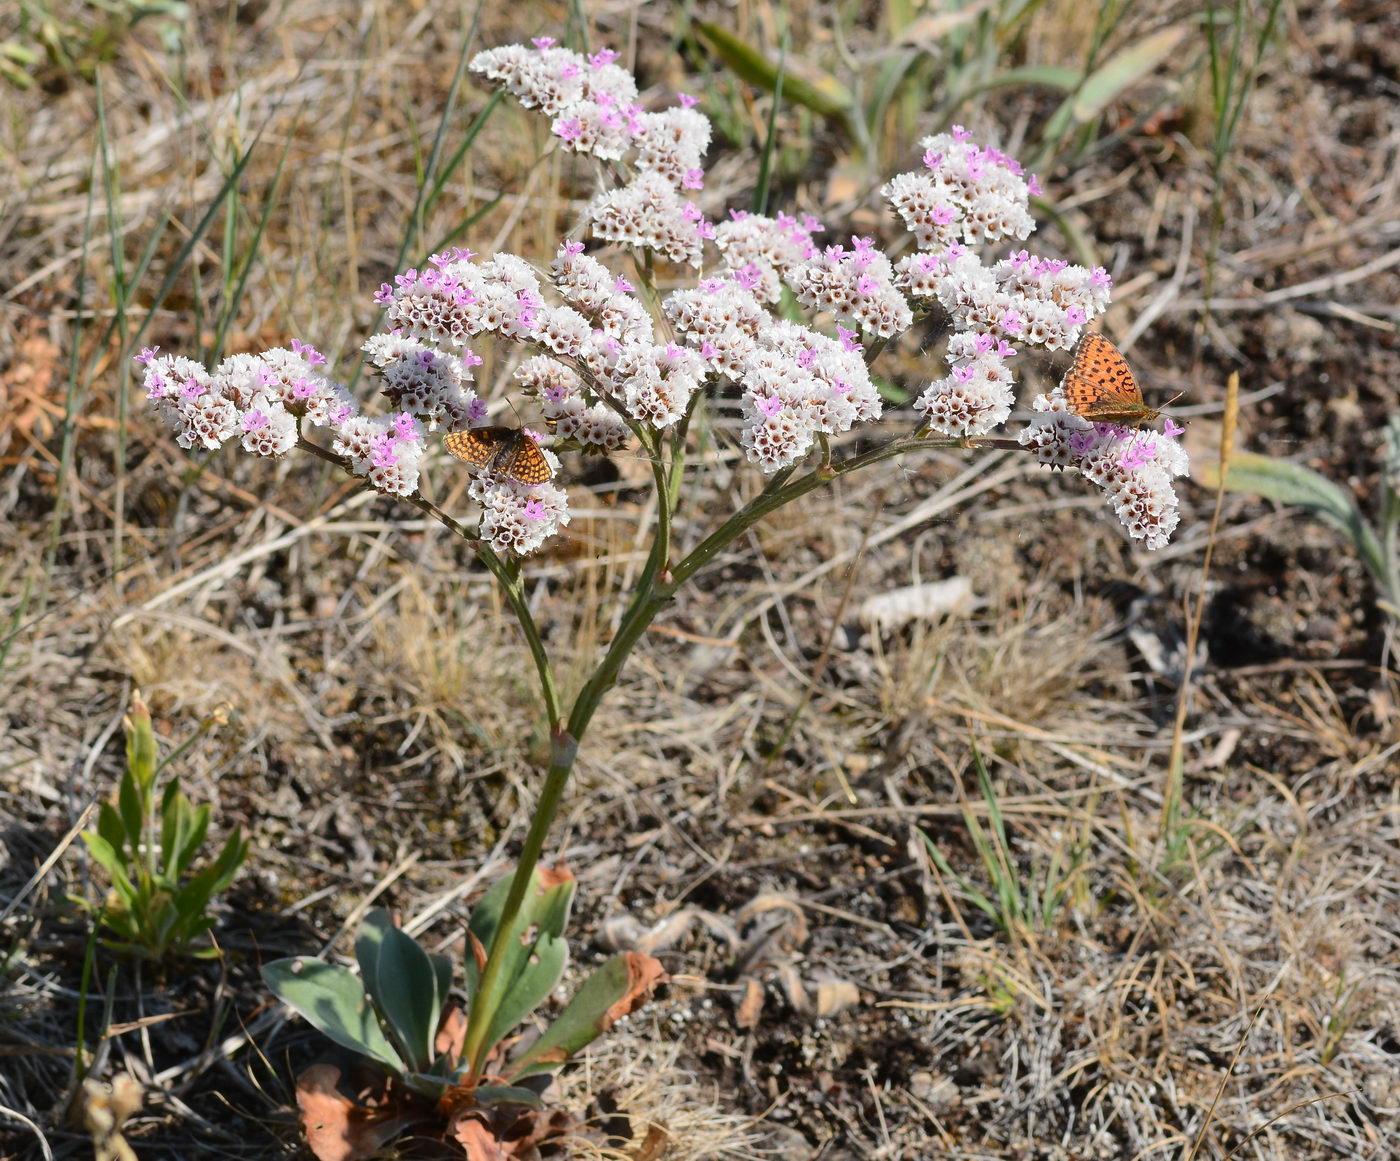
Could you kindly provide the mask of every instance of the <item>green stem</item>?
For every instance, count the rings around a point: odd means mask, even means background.
[[[835,464],[823,464],[790,483],[786,483],[789,473],[777,473],[762,491],[693,549],[688,555],[671,569],[671,583],[663,594],[667,598],[683,582],[711,561],[716,555],[767,514],[835,480],[882,461],[919,448],[953,448],[969,446],[958,440],[931,440],[915,434]],[[975,446],[991,446],[1007,450],[1020,448],[1015,440],[977,440]]]
[[[485,1040],[493,1017],[503,997],[501,993],[505,983],[501,975],[511,933],[548,833],[559,808],[562,796],[577,754],[578,739],[557,725],[551,733],[551,760],[531,824],[526,836],[479,984],[470,1009],[462,1056],[470,1064],[466,1084],[471,1085],[480,1077],[487,1053],[493,1046]]]
[[[470,546],[478,558],[497,580],[520,625],[535,664],[549,722],[552,728],[559,723],[562,708],[553,671],[536,623],[527,603],[518,572],[468,529],[416,491],[403,499],[448,528]],[[352,474],[350,460],[299,435],[298,447]]]
[[[602,697],[614,684],[627,656],[660,610],[669,600],[674,589],[668,567],[671,533],[671,491],[666,469],[660,458],[660,441],[644,433],[643,445],[648,454],[654,476],[658,507],[656,532],[648,558],[633,595],[623,614],[618,630],[597,668],[579,692],[569,718],[568,730],[573,739],[581,739]]]
[[[673,488],[676,482],[674,464],[668,469],[661,456],[663,441],[647,428],[635,428],[652,466],[657,496],[657,525],[649,556],[614,637],[594,671],[576,697],[566,726],[552,715],[551,760],[472,1003],[462,1055],[468,1066],[467,1085],[479,1080],[492,1045],[487,1040],[490,1026],[508,985],[502,974],[511,935],[576,759],[578,746],[606,692],[613,686],[629,654],[681,582],[769,512],[837,478],[918,447],[962,446],[956,441],[931,441],[916,435],[834,465],[827,463],[791,484],[792,468],[776,473],[761,492],[673,569],[669,568]],[[533,619],[511,594],[519,592],[518,579],[498,561],[492,571],[499,578],[530,637],[533,633]],[[411,496],[410,500],[425,511],[436,512],[429,502]]]

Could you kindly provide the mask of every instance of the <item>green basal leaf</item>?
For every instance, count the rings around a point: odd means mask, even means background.
[[[126,832],[128,841],[134,857],[141,842],[144,831],[144,800],[136,778],[128,770],[121,778],[118,793],[117,809]]]
[[[483,1105],[516,1104],[536,1108],[543,1108],[543,1103],[537,1093],[530,1089],[518,1086],[479,1086],[475,1091],[475,1096],[478,1103]]]
[[[1083,69],[1065,66],[1037,65],[1014,68],[996,74],[990,78],[970,87],[966,93],[967,97],[1003,88],[1038,86],[1048,88],[1061,93],[1072,93],[1085,78]]]
[[[187,821],[183,833],[183,841],[175,849],[172,871],[182,873],[189,868],[204,842],[211,817],[211,807],[207,803],[191,810],[189,800],[181,794],[182,812]]]
[[[609,1009],[628,994],[632,986],[632,977],[626,953],[610,959],[587,978],[567,1005],[550,1023],[546,1030],[510,1069],[510,1078],[516,1079],[556,1070],[610,1026]]]
[[[93,858],[107,873],[112,880],[113,888],[129,907],[136,899],[138,894],[127,874],[123,859],[105,838],[98,834],[85,832],[80,835]]]
[[[1077,90],[1063,102],[1047,122],[1042,134],[1046,141],[1056,140],[1076,126],[1092,120],[1114,99],[1142,80],[1175,49],[1187,30],[1179,25],[1164,28],[1121,51],[1085,78]]]
[[[1344,534],[1355,548],[1373,578],[1384,584],[1388,573],[1385,555],[1376,533],[1347,492],[1321,474],[1301,464],[1255,453],[1238,452],[1231,455],[1225,486],[1228,491],[1259,495],[1283,504],[1298,506]],[[1202,463],[1194,473],[1197,479],[1208,487],[1219,487],[1219,471],[1217,465]]]
[[[436,981],[436,993],[440,1010],[447,1004],[454,977],[454,963],[452,957],[442,954],[430,953],[429,958],[432,965]]]
[[[183,845],[184,835],[187,831],[191,821],[188,805],[181,809],[181,796],[173,792],[178,780],[172,779],[162,797],[161,812],[161,835],[160,844],[162,865],[168,867],[175,862],[174,854]]]
[[[294,957],[275,961],[264,966],[261,975],[270,990],[326,1036],[340,1045],[372,1057],[401,1075],[405,1070],[404,1062],[383,1033],[359,978],[345,968],[310,957]]]
[[[536,868],[509,936],[502,971],[501,1000],[488,1025],[487,1042],[494,1045],[535,1009],[558,983],[567,962],[567,944],[563,937],[575,887],[572,877],[563,878]],[[493,886],[473,910],[469,929],[485,949],[490,949],[510,885],[509,875]],[[473,958],[468,959],[468,993],[475,998],[479,973]]]
[[[848,133],[851,129],[850,118],[853,102],[850,92],[834,76],[805,66],[800,75],[793,71],[794,63],[788,60],[782,69],[782,90],[784,99],[807,108],[820,115],[837,121]],[[763,52],[716,24],[700,21],[693,25],[730,69],[741,78],[770,92],[775,90],[780,70],[778,64],[767,57]]]
[[[387,932],[393,929],[392,917],[385,908],[374,908],[367,913],[361,924],[355,943],[355,953],[365,991],[371,997],[377,996],[381,990],[378,973],[380,949]]]
[[[103,802],[98,811],[97,833],[117,854],[122,854],[127,843],[126,829],[120,815],[111,803]]]
[[[433,1042],[440,1015],[441,999],[437,990],[437,974],[428,955],[415,940],[396,927],[384,931],[379,944],[375,987],[369,994],[388,1024],[390,1031],[406,1059],[416,1069],[427,1069],[435,1057]]]
[[[225,889],[236,875],[247,855],[248,845],[242,838],[240,829],[235,827],[218,856],[212,863],[184,883],[174,888],[182,913],[193,914],[203,910],[213,895]]]

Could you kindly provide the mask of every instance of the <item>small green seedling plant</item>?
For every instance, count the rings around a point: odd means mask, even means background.
[[[330,1039],[372,1061],[387,1081],[378,1102],[376,1137],[359,1140],[350,1154],[344,1151],[345,1134],[365,1118],[354,1116],[354,1102],[333,1094],[340,1070],[317,1064],[298,1077],[299,1100],[311,1148],[322,1161],[370,1152],[407,1127],[437,1121],[447,1140],[466,1146],[469,1158],[477,1139],[494,1140],[523,1115],[528,1125],[506,1134],[513,1139],[530,1134],[531,1116],[558,1070],[620,1017],[638,1007],[665,977],[658,960],[634,951],[617,955],[595,970],[537,1037],[520,1036],[519,1027],[557,987],[569,960],[564,933],[576,886],[569,871],[535,867],[521,908],[507,919],[505,909],[512,877],[497,881],[471,912],[465,968],[465,1012],[453,994],[454,966],[449,956],[429,952],[395,924],[383,908],[369,912],[354,945],[360,973],[315,957],[293,957],[266,964],[262,975],[270,990]],[[485,1004],[482,981],[488,954],[505,922],[506,955],[494,1004]],[[327,1122],[338,1126],[328,1142],[320,1140]]]
[[[1072,850],[1068,859],[1057,849],[1046,866],[1024,873],[1018,868],[999,801],[980,752],[974,747],[973,753],[980,794],[985,805],[988,823],[985,828],[969,805],[962,806],[963,819],[991,887],[990,895],[971,884],[970,880],[954,871],[944,854],[924,830],[918,832],[932,860],[942,875],[957,882],[972,904],[989,917],[1006,939],[1032,941],[1034,934],[1049,929],[1070,893],[1079,863],[1079,851]]]
[[[195,807],[173,776],[160,789],[158,784],[163,768],[148,709],[138,694],[124,721],[127,763],[115,801],[101,804],[96,831],[81,834],[91,855],[112,880],[105,902],[94,909],[110,935],[104,942],[114,951],[158,962],[181,956],[213,958],[218,952],[205,938],[215,922],[209,911],[211,901],[228,887],[246,859],[249,845],[235,826],[217,856],[194,869],[207,837],[211,814],[209,803]]]

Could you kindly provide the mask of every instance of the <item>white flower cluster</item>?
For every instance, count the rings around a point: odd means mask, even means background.
[[[711,368],[737,381],[742,376],[747,357],[756,350],[759,333],[772,320],[752,292],[735,279],[715,277],[703,280],[697,289],[679,290],[667,296],[662,309],[678,333],[694,346]]]
[[[599,331],[618,340],[636,342],[653,340],[654,324],[646,309],[633,294],[634,287],[624,278],[614,274],[598,260],[583,254],[581,243],[566,243],[558,250],[550,268],[551,276],[562,298],[583,315],[595,334]]]
[[[1072,347],[1084,324],[1107,304],[1111,279],[1101,267],[1091,270],[1062,262],[1035,258],[1023,250],[989,268],[961,243],[951,243],[941,255],[918,254],[900,262],[900,281],[914,298],[935,297],[949,313],[956,331],[949,343],[950,376],[931,383],[917,404],[937,432],[961,437],[982,434],[1004,421],[1014,400],[1014,386],[1004,361],[1015,353],[1013,342],[1066,350]],[[951,397],[939,403],[940,393]]]
[[[956,329],[1054,349],[1071,349],[1083,325],[1106,306],[1113,281],[1101,266],[1092,270],[1060,261],[1037,258],[1022,250],[988,268],[968,248],[954,242],[939,255],[917,254],[902,260],[898,268],[900,284],[915,298],[935,298],[946,308]]]
[[[677,333],[711,368],[741,385],[745,428],[741,439],[749,459],[769,473],[797,462],[809,451],[818,433],[836,434],[881,415],[881,403],[857,345],[832,339],[795,323],[773,321],[749,289],[736,277],[706,279],[698,289],[672,292],[662,306]]]
[[[380,492],[409,496],[418,488],[420,462],[426,449],[421,425],[406,411],[375,417],[355,416],[334,428],[333,451],[350,459],[352,473],[366,477]]]
[[[703,157],[710,143],[711,127],[709,119],[695,108],[693,100],[688,100],[683,105],[656,112],[641,114],[641,126],[634,139],[637,154],[634,160],[635,167],[641,172],[654,171],[679,188],[698,189],[703,186]]]
[[[625,447],[631,433],[623,419],[603,402],[590,403],[583,393],[581,379],[574,371],[557,360],[546,356],[536,356],[523,362],[514,375],[525,390],[539,399],[542,412],[558,439],[577,442],[584,453],[607,454]]]
[[[533,50],[521,45],[502,46],[477,54],[469,67],[516,95],[527,108],[539,108],[552,117],[552,131],[565,148],[615,162],[634,150],[630,163],[636,175],[627,185],[598,194],[586,215],[596,238],[654,249],[674,262],[700,266],[705,241],[715,236],[714,226],[678,191],[702,189],[704,180],[702,161],[711,139],[711,121],[696,108],[697,99],[681,93],[679,106],[649,113],[638,102],[634,78],[615,64],[618,53],[605,48],[587,57],[556,46],[552,37],[535,38]]]
[[[803,263],[792,272],[789,281],[800,303],[810,308],[829,311],[841,317],[855,320],[864,331],[886,338],[902,332],[912,325],[913,317],[909,306],[896,284],[895,271],[886,255],[876,248],[872,238],[854,238],[852,250],[834,244]]]
[[[660,173],[644,173],[628,184],[603,193],[590,205],[588,213],[593,235],[599,239],[652,249],[673,261],[698,267],[702,264],[704,239],[714,233],[713,229],[693,203],[684,200]]]
[[[785,279],[802,263],[818,255],[811,236],[823,226],[809,214],[800,219],[781,213],[775,218],[731,209],[730,219],[715,226],[715,244],[722,254],[728,272],[743,272],[749,280],[756,271],[758,281],[751,287],[757,299],[768,304],[777,303],[781,296],[781,279]]]
[[[534,51],[517,43],[479,52],[468,67],[512,92],[526,108],[538,108],[554,118],[554,132],[564,141],[565,147],[610,160],[620,160],[640,126],[641,108],[636,104],[637,90],[633,75],[614,64],[618,54],[606,48],[586,58],[570,50],[556,47],[552,38],[537,38]]]
[[[382,392],[395,409],[411,413],[427,424],[429,430],[457,430],[483,422],[487,407],[469,384],[473,377],[471,368],[481,364],[482,359],[468,348],[460,355],[445,353],[416,339],[394,332],[375,335],[362,346],[371,363],[382,372]]]
[[[1015,402],[1014,380],[1005,360],[1015,352],[1004,340],[997,340],[984,333],[961,332],[951,337],[948,344],[949,376],[931,383],[916,401],[915,406],[932,428],[942,433],[964,438],[986,434],[1006,421]]]
[[[570,521],[565,491],[550,482],[528,486],[502,476],[483,474],[476,477],[468,487],[468,493],[482,508],[478,533],[497,553],[523,555],[536,551]],[[548,449],[542,449],[557,471],[558,461]]]
[[[1131,536],[1142,541],[1147,549],[1164,548],[1179,521],[1178,500],[1171,479],[1186,475],[1189,469],[1186,453],[1174,436],[1181,430],[1168,420],[1167,432],[1135,431],[1114,424],[1094,424],[1072,411],[1057,388],[1048,395],[1038,395],[1032,403],[1038,415],[1020,434],[1019,443],[1033,450],[1041,462],[1056,468],[1075,466],[1100,489]]]
[[[881,415],[882,404],[859,353],[846,350],[841,343],[798,324],[781,321],[766,327],[759,336],[756,350],[747,358],[741,379],[743,412],[747,423],[740,439],[750,461],[770,473],[798,462],[808,453],[818,433],[831,435],[846,431],[855,423],[873,420]]]
[[[1022,165],[995,148],[977,146],[963,127],[955,126],[950,134],[940,134],[923,139],[925,171],[898,174],[882,188],[882,193],[916,237],[921,249],[943,249],[960,237],[969,245],[1027,236],[1036,228],[1028,210],[1029,194],[1040,192],[1035,178],[1024,179]]]
[[[870,236],[818,250],[815,218],[735,213],[714,226],[683,191],[702,188],[711,124],[683,94],[678,107],[649,112],[639,104],[636,85],[608,49],[585,57],[540,38],[530,47],[507,46],[478,54],[471,67],[549,116],[564,148],[612,161],[627,158],[632,180],[596,195],[583,215],[594,237],[700,268],[710,240],[724,259],[719,274],[667,294],[655,320],[632,284],[571,240],[561,245],[545,273],[514,253],[484,259],[456,246],[382,285],[376,295],[390,328],[363,344],[394,412],[378,419],[360,415],[349,393],[315,369],[326,361],[308,345],[228,358],[212,372],[190,360],[142,351],[147,395],[186,447],[215,448],[234,437],[256,455],[281,455],[298,442],[302,419],[332,428],[334,450],[378,489],[406,496],[416,491],[426,430],[462,431],[485,423],[486,405],[473,388],[473,368],[483,363],[468,342],[484,334],[525,348],[513,379],[537,401],[553,436],[490,430],[450,446],[476,465],[468,494],[482,507],[478,534],[499,553],[532,553],[569,521],[566,492],[545,478],[536,450],[558,471],[552,439],[593,454],[618,451],[633,437],[676,427],[707,383],[723,377],[738,387],[746,457],[768,474],[797,464],[821,441],[881,415],[882,401],[868,371],[860,334],[888,340],[913,325],[911,302],[941,305],[952,321],[947,376],[930,384],[914,405],[930,428],[966,440],[1004,424],[1014,403],[1013,342],[1068,350],[1085,323],[1108,304],[1108,273],[1035,257],[1022,249],[988,266],[970,248],[1031,232],[1028,198],[1037,188],[1011,157],[972,143],[963,129],[925,139],[925,171],[894,177],[883,190],[922,248],[894,265]],[[1039,416],[1020,438],[1046,464],[1077,467],[1105,493],[1131,534],[1153,548],[1163,545],[1178,521],[1172,479],[1187,469],[1170,420],[1165,436],[1091,424],[1071,411],[1057,393],[1036,400]],[[787,284],[804,307],[847,321],[833,338],[770,314]]]
[[[335,451],[351,458],[351,469],[382,491],[409,496],[418,486],[418,465],[423,453],[422,429],[407,411],[373,421],[359,415],[354,401],[344,387],[315,370],[326,361],[313,347],[295,341],[291,350],[276,348],[259,355],[239,354],[226,359],[211,373],[198,363],[183,357],[160,356],[155,349],[143,351],[137,358],[144,366],[143,386],[158,415],[177,430],[177,442],[188,449],[197,445],[211,449],[238,435],[243,450],[262,456],[281,456],[298,444],[298,418],[332,429]]]

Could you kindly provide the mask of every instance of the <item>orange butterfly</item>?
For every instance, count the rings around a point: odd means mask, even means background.
[[[543,483],[553,478],[554,472],[538,443],[522,429],[503,426],[484,426],[448,433],[444,438],[444,445],[450,454],[476,467],[530,486]]]
[[[1097,332],[1085,332],[1072,351],[1072,362],[1060,385],[1064,397],[1072,410],[1090,421],[1137,428],[1158,418],[1162,411],[1148,406],[1124,356],[1109,339]]]

